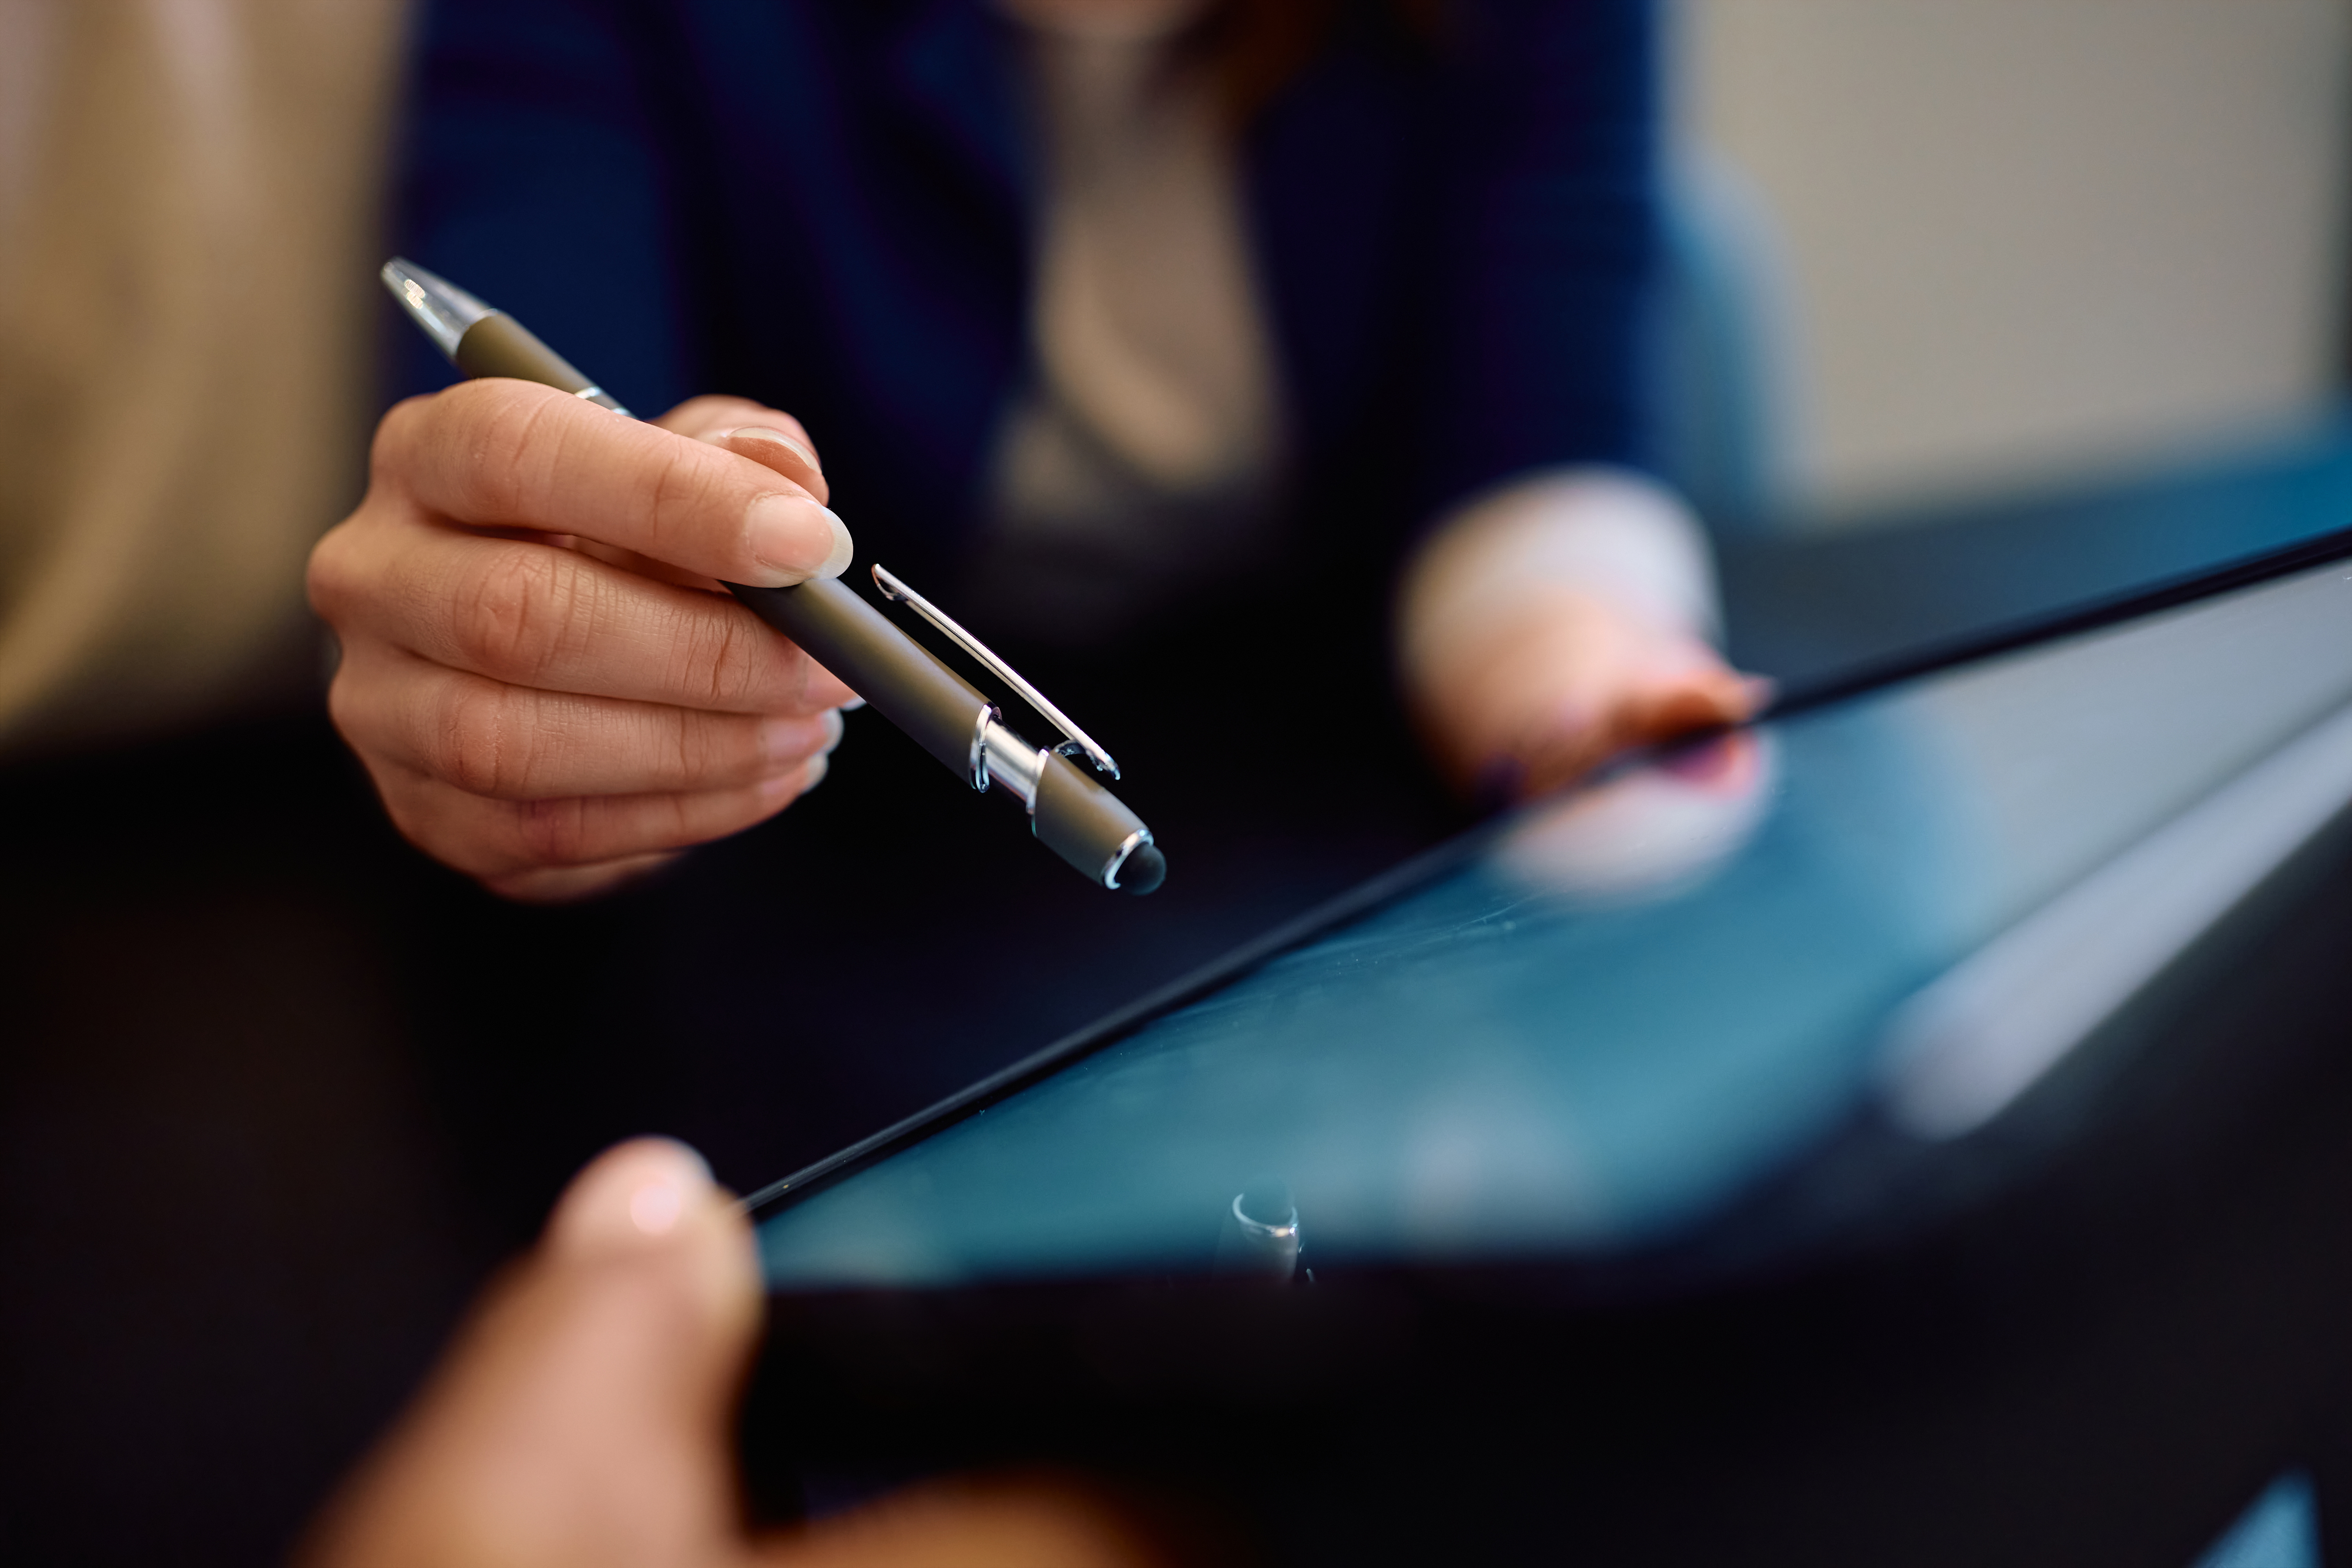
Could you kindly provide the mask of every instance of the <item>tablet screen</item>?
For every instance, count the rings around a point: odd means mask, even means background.
[[[1721,1212],[1862,1114],[1923,1142],[1965,1138],[1997,1121],[2103,1019],[2334,816],[2352,789],[2352,572],[2338,563],[2100,631],[1959,667],[1717,739],[1523,811],[1403,893],[1262,960],[1202,994],[1082,1042],[1057,1068],[944,1114],[767,1206],[760,1233],[771,1284],[783,1289],[1213,1268],[1231,1239],[1237,1201],[1289,1207],[1308,1265],[1599,1253],[1657,1245]]]

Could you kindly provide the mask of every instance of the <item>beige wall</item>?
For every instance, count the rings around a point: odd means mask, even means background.
[[[2328,395],[2336,376],[2352,0],[1682,0],[1677,81],[1688,132],[1759,189],[1781,230],[1798,314],[1805,438],[1797,463],[1801,498],[1833,513],[1906,496],[2004,487],[2133,460],[2307,413]]]
[[[0,751],[77,742],[204,718],[275,689],[308,690],[316,678],[318,634],[301,600],[308,547],[356,496],[364,469],[367,327],[377,306],[375,216],[402,0],[0,0]]]

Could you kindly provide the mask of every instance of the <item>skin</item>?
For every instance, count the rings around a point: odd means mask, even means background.
[[[611,1150],[580,1174],[559,1204],[540,1247],[488,1291],[420,1397],[322,1513],[296,1558],[301,1568],[1144,1568],[1166,1561],[1137,1525],[1097,1496],[1051,1479],[968,1481],[924,1487],[803,1531],[757,1533],[743,1524],[730,1447],[731,1411],[757,1337],[762,1307],[751,1230],[690,1149],[644,1139]]]
[[[1767,684],[1733,671],[1698,631],[1611,600],[1572,583],[1519,590],[1480,631],[1405,674],[1408,696],[1432,754],[1465,794],[1520,800],[1555,791],[1620,751],[1747,719],[1769,694]]]
[[[822,778],[852,691],[719,590],[721,579],[776,587],[845,563],[846,534],[823,505],[828,491],[808,434],[790,416],[739,398],[698,397],[650,424],[630,422],[541,386],[488,379],[399,405],[378,428],[366,498],[314,551],[308,575],[310,602],[339,637],[342,658],[330,694],[333,721],[367,766],[395,824],[418,847],[510,898],[554,900],[593,893],[656,868],[688,847],[746,829],[782,810]]]

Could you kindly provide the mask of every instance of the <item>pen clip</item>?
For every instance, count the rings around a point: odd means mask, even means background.
[[[878,563],[872,568],[873,580],[887,601],[904,603],[1018,694],[1032,708],[1062,733],[1064,742],[1050,749],[1062,754],[1083,754],[1098,770],[1119,779],[1120,772],[1111,756],[1013,668],[944,613]]]

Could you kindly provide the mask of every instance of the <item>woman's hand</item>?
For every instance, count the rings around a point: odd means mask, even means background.
[[[1432,537],[1409,574],[1401,609],[1401,667],[1408,698],[1440,766],[1465,791],[1516,799],[1542,794],[1571,781],[1617,752],[1749,717],[1765,699],[1767,683],[1734,673],[1706,637],[1714,595],[1705,551],[1695,524],[1663,490],[1630,476],[1591,473],[1533,478],[1469,507]]]
[[[341,641],[330,706],[337,728],[366,764],[397,827],[420,848],[510,898],[554,900],[588,895],[773,815],[822,778],[853,692],[720,590],[721,580],[776,587],[844,571],[852,552],[805,433],[792,417],[738,398],[695,398],[652,425],[627,420],[544,386],[486,379],[399,405],[378,428],[366,498],[312,552],[310,602]]]

